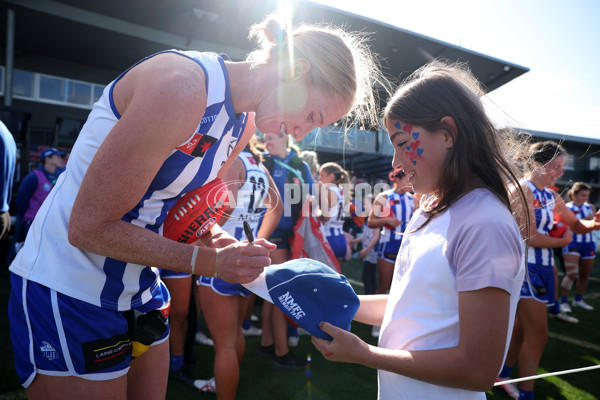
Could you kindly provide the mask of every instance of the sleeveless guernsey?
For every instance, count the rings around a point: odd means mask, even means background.
[[[589,203],[585,203],[579,206],[572,202],[565,204],[575,215],[579,219],[584,219],[589,216],[593,214],[593,209]],[[573,233],[572,243],[592,243],[592,233],[580,234]]]
[[[90,163],[98,149],[120,117],[113,100],[113,89],[115,84],[127,71],[106,87],[101,97],[95,104],[75,143],[65,172],[61,174],[55,187],[42,206],[30,230],[25,244],[10,268],[13,273],[51,288],[61,293],[104,308],[121,311],[139,307],[148,301],[160,288],[159,269],[130,263],[87,252],[70,245],[67,239],[69,219],[75,197]],[[122,217],[123,221],[161,234],[163,222],[170,207],[185,193],[213,180],[240,138],[247,120],[246,114],[235,115],[232,103],[227,72],[223,59],[215,53],[168,50],[173,53],[192,59],[203,69],[206,77],[207,106],[204,115],[198,115],[198,125],[187,141],[172,151],[156,175],[143,197],[135,207]]]
[[[548,189],[539,189],[530,180],[522,180],[529,187],[533,194],[533,206],[536,224],[536,228],[538,233],[548,236],[548,231],[554,226],[554,210],[556,202],[553,193]],[[530,246],[528,250],[528,256],[527,263],[545,266],[553,266],[553,252],[552,248],[536,248]]]
[[[341,188],[337,186],[329,186],[327,190],[333,191],[336,195],[337,200],[329,209],[329,214],[330,218],[323,224],[323,228],[326,237],[334,236],[338,236],[343,234],[344,215],[344,196],[343,192]]]
[[[245,240],[242,222],[247,220],[256,238],[257,233],[261,217],[264,211],[263,201],[269,189],[269,184],[265,170],[262,164],[258,164],[250,152],[244,151],[238,156],[243,161],[246,173],[244,184],[239,188],[235,203],[235,207],[228,219],[223,225],[222,229],[234,237],[239,240]]]
[[[395,227],[391,230],[384,226],[381,230],[380,237],[380,243],[385,243],[395,241],[402,241],[402,234],[405,230],[407,225],[411,218],[415,207],[413,196],[409,193],[400,194],[392,189],[385,191],[386,199],[386,204],[391,210],[394,217],[402,222],[402,223]]]

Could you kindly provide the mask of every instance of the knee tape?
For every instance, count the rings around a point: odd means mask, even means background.
[[[564,277],[561,282],[561,287],[569,291],[571,290],[576,278],[578,269],[576,265],[575,264],[575,268],[566,268],[567,272],[567,273]],[[567,266],[574,266],[573,264],[569,265],[568,263]]]
[[[566,275],[568,275],[577,276],[579,269],[579,264],[577,263],[573,263],[567,262],[565,263],[565,267]]]

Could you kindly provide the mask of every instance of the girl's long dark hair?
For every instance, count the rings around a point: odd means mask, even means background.
[[[516,205],[523,211],[527,201],[519,183],[519,175],[505,154],[509,149],[504,147],[504,137],[506,130],[496,129],[486,114],[480,98],[485,94],[479,83],[464,64],[453,63],[437,60],[422,67],[409,76],[400,86],[385,108],[384,121],[397,120],[424,128],[431,133],[440,130],[450,131],[450,127],[441,121],[446,116],[452,117],[456,123],[457,133],[453,147],[446,160],[435,192],[423,200],[422,204],[428,215],[428,219],[418,230],[428,224],[431,219],[445,211],[461,197],[476,187],[484,187],[491,191],[514,214]],[[516,199],[508,193],[514,188],[518,194]],[[530,219],[526,218],[527,226]]]

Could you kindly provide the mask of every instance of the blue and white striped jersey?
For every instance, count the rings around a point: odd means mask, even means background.
[[[380,243],[385,243],[393,241],[401,241],[403,233],[414,212],[415,206],[412,194],[406,193],[401,194],[392,189],[383,192],[386,196],[386,205],[390,208],[395,218],[403,222],[391,230],[384,226],[381,228],[380,237]]]
[[[544,235],[548,236],[548,231],[554,226],[554,210],[556,203],[553,193],[548,189],[539,189],[530,181],[526,179],[522,181],[529,187],[533,194],[533,209],[535,217],[537,232]],[[553,252],[552,248],[537,248],[530,246],[528,252],[528,263],[546,266],[553,266]]]
[[[260,220],[265,210],[263,202],[269,189],[269,183],[264,166],[262,164],[258,164],[250,152],[242,151],[239,156],[244,165],[246,173],[245,178],[245,182],[239,189],[237,195],[237,199],[232,199],[235,203],[235,207],[228,219],[222,226],[222,229],[238,240],[243,241],[245,238],[243,228],[243,222],[245,219],[249,223],[255,238],[257,234]]]
[[[51,288],[61,293],[108,309],[125,310],[139,307],[151,299],[160,286],[158,268],[138,265],[83,251],[70,245],[67,239],[69,219],[74,201],[88,167],[98,149],[121,116],[114,105],[113,90],[115,84],[127,71],[106,87],[101,97],[94,105],[73,148],[66,170],[59,178],[55,187],[41,208],[30,230],[25,244],[10,268],[13,273]],[[185,142],[171,152],[138,204],[121,218],[125,221],[160,234],[164,220],[170,207],[185,193],[215,179],[217,173],[240,139],[247,120],[247,114],[235,114],[230,94],[228,75],[222,58],[214,53],[168,50],[194,60],[204,71],[206,78],[207,106],[204,115],[198,115],[198,125]]]
[[[572,202],[565,204],[575,215],[579,219],[584,219],[589,216],[594,214],[593,211],[592,206],[587,202],[579,206]],[[592,233],[583,234],[579,234],[573,233],[573,238],[572,243],[589,243],[593,242]]]
[[[326,237],[343,235],[344,216],[345,218],[344,207],[345,199],[343,191],[339,186],[331,185],[326,188],[336,194],[337,201],[329,207],[329,214],[330,218],[324,222],[323,226],[323,230],[325,234],[325,238]]]

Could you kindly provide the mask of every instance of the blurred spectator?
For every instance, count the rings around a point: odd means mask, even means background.
[[[59,176],[64,170],[66,153],[54,148],[46,148],[40,152],[40,161],[41,165],[24,177],[20,184],[16,199],[17,211],[14,236],[9,250],[7,262],[10,264],[20,248],[21,243],[24,241],[30,226],[44,201],[56,183]]]
[[[12,190],[16,161],[16,144],[12,135],[5,125],[0,120],[0,152],[2,156],[2,162],[0,165],[2,169],[1,173],[2,177],[0,192],[2,196],[0,208],[0,242],[6,237],[11,225],[11,220],[9,212],[9,207],[12,195]]]

